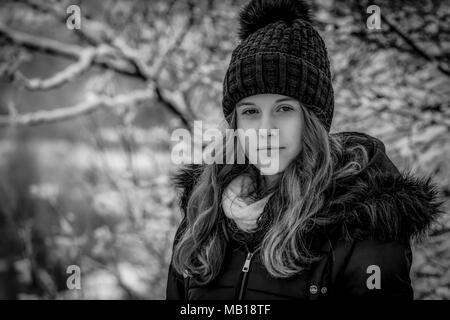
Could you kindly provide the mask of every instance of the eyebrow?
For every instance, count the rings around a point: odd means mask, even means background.
[[[255,104],[251,102],[240,102],[236,104],[236,108],[238,108],[244,105],[251,105],[255,106]],[[288,101],[290,100],[295,101],[295,99],[287,97],[285,98],[281,98],[275,101],[275,103],[283,102],[284,101]]]

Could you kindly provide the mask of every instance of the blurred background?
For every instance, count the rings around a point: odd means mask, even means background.
[[[237,44],[237,13],[246,0],[185,0],[3,1],[0,5],[0,299],[164,299],[167,273],[175,230],[181,218],[176,193],[167,177],[177,168],[170,160],[172,131],[179,127],[192,130],[193,120],[203,120],[207,126],[215,126],[223,121],[221,105],[222,82],[233,49]],[[447,212],[422,244],[415,244],[412,276],[416,299],[450,299],[450,169],[450,1],[348,1],[320,0],[313,3],[319,31],[327,44],[331,61],[336,103],[332,131],[362,131],[384,140],[388,154],[399,168],[422,176],[431,175],[441,190]],[[366,9],[373,4],[379,5],[381,15],[377,21]],[[68,289],[68,282],[77,285],[78,279],[82,289]],[[69,266],[79,267],[82,275],[74,273]]]

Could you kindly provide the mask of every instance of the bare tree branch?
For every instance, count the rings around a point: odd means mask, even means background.
[[[123,105],[132,105],[142,101],[154,99],[154,89],[144,89],[125,94],[121,94],[111,98],[112,97],[93,96],[85,101],[75,105],[66,107],[62,107],[50,110],[40,111],[24,114],[12,114],[9,116],[0,116],[0,127],[4,127],[10,125],[29,126],[33,126],[57,122],[66,120],[91,113],[97,109],[104,107],[108,107],[112,108]]]
[[[99,44],[103,42],[111,43],[116,48],[133,64],[134,64],[140,77],[145,80],[151,80],[155,81],[167,60],[167,58],[181,43],[186,35],[190,30],[194,23],[193,16],[194,6],[192,2],[189,3],[190,13],[186,26],[182,28],[180,33],[173,38],[172,42],[167,46],[166,50],[157,57],[153,63],[151,68],[146,64],[144,60],[140,58],[138,52],[134,49],[130,48],[120,37],[115,37],[112,29],[103,22],[95,21],[83,16],[83,28],[77,31],[85,37],[91,44]],[[41,2],[33,0],[28,0],[27,3],[30,7],[38,10],[42,12],[49,12],[59,20],[65,22],[66,16],[62,6],[58,9]]]
[[[194,5],[191,0],[189,3],[189,10],[190,16],[189,14],[188,21],[185,27],[181,29],[181,32],[174,38],[172,42],[166,49],[152,65],[152,73],[157,76],[158,76],[164,66],[164,64],[166,61],[166,57],[170,55],[175,49],[179,47],[183,41],[187,34],[191,29],[194,24]]]
[[[176,115],[180,118],[186,128],[192,129],[190,124],[193,119],[191,119],[190,115],[186,115],[180,111],[176,105],[175,100],[175,95],[171,95],[166,90],[164,95],[161,90],[160,87],[156,86],[155,88],[155,92],[157,97],[161,103],[162,103],[170,110]],[[181,104],[185,104],[185,105],[184,109],[187,110],[186,104],[181,94],[180,95],[182,100]]]
[[[81,18],[83,25],[82,29],[76,30],[76,34],[86,41],[90,44],[95,46],[103,42],[108,42],[114,38],[114,31],[108,26],[104,23],[90,19],[85,15]],[[55,3],[53,2],[49,4],[44,1],[28,0],[24,3],[30,8],[43,13],[48,13],[55,17],[59,21],[65,24],[67,19],[66,12],[66,7],[62,4]]]
[[[112,45],[120,51],[129,61],[133,63],[141,77],[149,81],[153,81],[156,95],[160,102],[180,118],[182,122],[187,128],[191,128],[190,121],[192,120],[190,115],[185,115],[176,104],[164,95],[158,81],[159,75],[167,61],[167,57],[180,45],[191,28],[193,24],[193,14],[191,9],[191,14],[186,25],[178,34],[167,47],[163,53],[162,53],[156,58],[151,67],[149,67],[140,55],[138,51],[130,47],[120,38],[113,40]]]
[[[446,64],[446,56],[444,52],[439,56],[427,53],[425,49],[421,48],[408,33],[402,31],[392,22],[385,15],[381,14],[380,16],[382,21],[387,25],[394,35],[398,36],[406,43],[407,47],[403,48],[394,42],[388,40],[388,37],[384,37],[389,43],[383,43],[378,39],[369,37],[366,29],[355,30],[351,34],[369,43],[373,43],[381,48],[392,47],[402,52],[407,52],[419,56],[432,64],[442,73],[447,76],[450,76],[450,70]],[[367,1],[350,1],[350,8],[358,18],[359,22],[363,22],[365,26],[365,18],[361,13],[365,12],[369,2]],[[409,29],[409,33],[414,33],[414,27]],[[442,44],[438,43],[439,47]],[[422,28],[416,27],[420,30]]]
[[[179,33],[173,38],[171,42],[166,48],[164,52],[160,53],[158,57],[155,58],[151,66],[149,67],[144,60],[140,55],[138,51],[128,46],[123,39],[117,38],[112,41],[112,46],[118,49],[130,62],[134,64],[142,78],[149,80],[156,81],[167,60],[167,58],[171,53],[177,49],[184,39],[186,35],[190,30],[193,24],[192,13],[185,27],[183,27]]]
[[[76,60],[80,60],[80,53],[84,51],[86,48],[77,45],[64,43],[56,40],[33,35],[12,29],[0,23],[0,35],[2,35],[17,45],[33,50],[41,51]],[[121,74],[127,75],[135,77],[140,77],[137,73],[135,67],[126,60],[115,57],[109,58],[104,55],[95,58],[94,63],[108,69],[111,69]],[[111,57],[113,54],[113,50],[110,53]]]
[[[381,15],[381,20],[387,24],[391,29],[395,33],[401,37],[414,51],[417,54],[428,61],[436,65],[437,69],[447,76],[450,76],[450,70],[446,70],[439,61],[428,54],[415,43],[408,35],[404,33],[392,23],[383,15]]]
[[[55,53],[72,59],[78,59],[79,55],[78,52],[82,51],[82,47],[75,45],[63,43],[59,41],[47,38],[40,37],[19,31],[14,30],[5,25],[0,24],[0,33],[6,37],[14,42],[15,44],[24,46],[28,48],[35,49],[51,53]]]
[[[158,56],[153,59],[151,66],[147,65],[147,59],[141,55],[139,51],[130,47],[121,37],[113,37],[113,30],[102,23],[83,19],[84,26],[82,32],[89,42],[111,50],[105,49],[101,52],[93,47],[84,48],[76,45],[62,43],[56,40],[44,38],[12,29],[0,23],[0,35],[4,36],[16,44],[30,49],[43,51],[77,60],[77,62],[47,79],[28,79],[19,72],[15,72],[16,78],[27,88],[31,90],[45,90],[57,87],[69,81],[88,69],[93,64],[98,64],[118,72],[134,76],[152,84],[155,91],[154,95],[159,101],[180,118],[184,126],[190,128],[190,122],[192,115],[184,115],[181,107],[162,92],[170,92],[160,87],[158,77],[171,53],[177,49],[182,42],[194,23],[194,4],[190,3],[190,13],[187,23]],[[32,125],[51,122],[89,113],[105,103],[95,99],[73,106],[64,108],[59,112],[55,110],[38,112],[29,114],[6,117],[14,123]],[[64,21],[66,15],[60,11],[34,0],[28,0],[27,4],[34,9],[43,12],[49,12],[59,20]],[[0,126],[5,124],[5,116],[0,121]],[[98,37],[96,30],[101,30],[102,37]],[[106,43],[112,44],[109,47]],[[188,104],[184,100],[184,105]]]
[[[88,70],[92,63],[96,55],[101,51],[100,48],[97,49],[87,48],[80,53],[80,57],[79,61],[75,63],[68,66],[68,67],[49,78],[45,79],[36,78],[30,79],[26,78],[20,71],[16,71],[15,78],[19,80],[27,89],[32,90],[45,90],[52,89],[56,87],[60,86],[69,81],[73,80],[75,77]]]

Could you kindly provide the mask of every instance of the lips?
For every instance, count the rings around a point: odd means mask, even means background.
[[[273,148],[269,147],[271,148],[263,148],[257,149],[258,151],[267,150],[283,149],[285,149],[285,147],[276,148]]]

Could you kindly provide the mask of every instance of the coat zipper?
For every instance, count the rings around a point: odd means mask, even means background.
[[[256,250],[252,252],[249,252],[247,249],[247,256],[242,269],[241,271],[242,273],[242,279],[240,285],[238,300],[242,300],[243,299],[243,295],[244,293],[247,280],[248,273],[251,261],[252,258]]]

